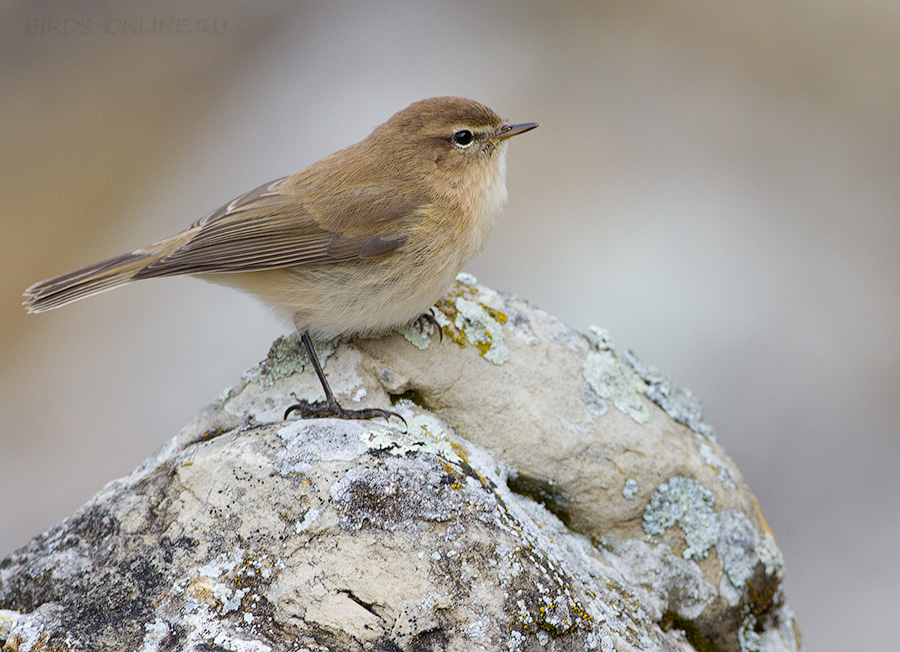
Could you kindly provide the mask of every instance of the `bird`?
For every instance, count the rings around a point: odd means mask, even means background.
[[[482,250],[507,201],[506,179],[508,139],[536,128],[538,123],[510,124],[482,103],[460,97],[436,97],[412,103],[375,128],[367,137],[314,163],[299,172],[256,187],[194,222],[185,231],[130,252],[33,285],[24,291],[24,305],[29,313],[40,313],[139,280],[185,274],[248,292],[292,319],[326,396],[324,400],[290,405],[284,419],[297,410],[303,418],[332,417],[348,419],[389,418],[397,413],[376,408],[346,409],[334,398],[312,343],[349,335],[376,336],[425,318],[468,261]]]

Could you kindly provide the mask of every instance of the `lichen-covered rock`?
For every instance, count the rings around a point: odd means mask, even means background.
[[[414,326],[387,338],[327,344],[321,351],[330,380],[343,404],[392,408],[408,422],[313,420],[282,421],[283,411],[299,397],[315,400],[321,392],[293,336],[277,341],[269,356],[130,476],[111,483],[74,515],[0,562],[0,640],[8,650],[483,650],[796,650],[799,636],[781,589],[783,561],[751,493],[712,435],[692,395],[627,352],[617,353],[604,331],[581,335],[523,301],[500,295],[463,276],[435,309],[443,337]]]

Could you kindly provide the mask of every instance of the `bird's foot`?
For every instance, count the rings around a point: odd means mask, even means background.
[[[443,330],[441,326],[438,322],[433,313],[429,310],[418,317],[413,321],[420,333],[424,334],[426,325],[430,325],[433,326],[439,336],[439,341],[442,342],[443,336]]]
[[[298,412],[302,418],[331,418],[363,420],[381,417],[388,421],[394,416],[404,422],[404,426],[408,426],[406,420],[399,414],[395,412],[377,408],[366,408],[353,410],[344,408],[334,400],[330,401],[322,400],[310,403],[304,400],[299,400],[296,404],[289,406],[284,413],[284,419],[287,420],[292,412]]]

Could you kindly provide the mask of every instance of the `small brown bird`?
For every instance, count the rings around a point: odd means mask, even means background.
[[[301,171],[251,190],[192,224],[187,230],[149,246],[31,286],[24,294],[28,312],[43,312],[136,280],[175,275],[191,275],[252,293],[293,319],[325,393],[325,401],[292,405],[284,416],[297,409],[305,417],[373,418],[397,415],[381,409],[342,409],[331,392],[312,345],[312,339],[323,340],[345,335],[383,333],[421,318],[449,287],[459,272],[482,248],[507,199],[506,180],[507,139],[537,127],[537,123],[507,124],[490,108],[466,98],[440,97],[415,102],[376,128],[366,139],[324,158]]]

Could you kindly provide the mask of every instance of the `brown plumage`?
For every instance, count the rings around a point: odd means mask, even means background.
[[[295,174],[261,186],[237,198],[192,224],[187,230],[146,247],[34,285],[24,292],[28,312],[43,312],[136,280],[163,276],[192,275],[250,292],[291,317],[300,332],[322,339],[347,334],[384,332],[420,317],[444,293],[465,263],[481,250],[506,200],[506,138],[533,129],[537,124],[507,125],[495,112],[473,100],[442,96],[414,103],[375,129],[366,139],[326,157]]]

